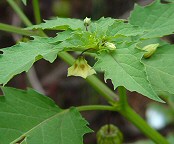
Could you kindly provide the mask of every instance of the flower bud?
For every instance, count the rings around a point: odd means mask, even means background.
[[[142,49],[146,51],[143,56],[144,58],[148,58],[152,56],[155,52],[157,48],[159,45],[159,43],[155,44],[151,44],[144,47],[144,48]]]
[[[84,20],[84,24],[85,26],[89,26],[91,22],[91,18],[87,18],[87,16]]]
[[[105,125],[101,127],[99,131],[97,133],[97,144],[122,144],[123,140],[123,136],[119,129],[115,126],[111,124],[107,125]]]
[[[115,50],[116,48],[115,44],[114,44],[110,42],[107,42],[103,45],[106,47],[110,50]]]
[[[85,78],[93,74],[96,74],[96,72],[92,67],[88,65],[86,60],[85,60],[83,56],[82,56],[78,57],[78,58],[71,67],[68,68],[68,76],[79,76]]]

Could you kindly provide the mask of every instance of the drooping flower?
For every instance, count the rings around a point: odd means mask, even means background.
[[[89,26],[91,22],[91,18],[87,18],[87,16],[84,20],[84,24],[85,26]]]
[[[156,50],[159,45],[159,43],[155,44],[150,44],[144,47],[143,50],[146,51],[143,56],[144,58],[148,58],[154,54]]]
[[[85,78],[86,78],[91,75],[94,74],[96,74],[96,72],[92,67],[88,65],[87,61],[85,60],[83,56],[79,56],[72,66],[68,68],[68,76],[79,76]]]

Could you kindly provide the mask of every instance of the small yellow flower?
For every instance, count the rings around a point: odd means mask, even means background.
[[[142,49],[146,51],[143,56],[145,57],[143,58],[148,58],[152,56],[155,52],[157,48],[159,45],[159,43],[155,44],[150,44],[144,47],[144,48]]]
[[[82,56],[78,57],[78,58],[71,67],[68,68],[68,76],[79,76],[85,78],[93,74],[96,74],[96,72],[92,67],[88,65],[87,61],[85,60],[83,56]]]

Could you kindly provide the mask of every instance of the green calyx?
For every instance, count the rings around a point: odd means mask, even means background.
[[[123,136],[121,132],[117,127],[112,124],[108,124],[110,125],[105,125],[101,127],[99,131],[97,133],[97,144],[122,144],[123,140]]]

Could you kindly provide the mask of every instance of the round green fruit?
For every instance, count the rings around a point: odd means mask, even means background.
[[[112,124],[108,124],[110,125],[105,125],[101,127],[99,131],[97,133],[97,144],[122,144],[123,140],[123,136],[121,132],[117,127]]]

